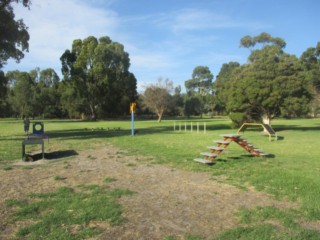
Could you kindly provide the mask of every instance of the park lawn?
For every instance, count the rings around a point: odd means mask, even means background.
[[[261,129],[244,131],[244,137],[256,146],[273,155],[273,158],[250,157],[245,151],[234,144],[229,147],[227,152],[218,157],[218,161],[212,166],[203,165],[193,161],[194,158],[199,157],[200,152],[207,151],[206,146],[214,145],[213,140],[221,139],[220,134],[237,132],[230,128],[230,120],[223,118],[216,118],[212,119],[166,120],[161,122],[136,120],[135,124],[136,136],[131,136],[131,121],[107,121],[87,122],[63,120],[52,120],[44,121],[45,131],[49,136],[49,143],[45,145],[45,152],[64,150],[80,151],[89,148],[97,148],[109,142],[126,150],[128,154],[141,154],[150,156],[150,163],[166,163],[176,167],[192,171],[205,171],[211,173],[213,179],[225,179],[222,181],[244,188],[254,186],[257,190],[267,192],[279,199],[283,199],[300,203],[301,207],[297,213],[281,212],[271,209],[241,210],[239,213],[243,222],[248,222],[248,227],[231,230],[221,234],[220,239],[238,238],[240,236],[261,236],[262,232],[266,233],[266,239],[274,235],[275,229],[269,226],[266,221],[274,219],[284,222],[284,226],[297,233],[295,235],[289,234],[285,231],[278,239],[300,239],[307,236],[311,239],[315,234],[294,224],[286,224],[302,217],[314,221],[320,221],[320,163],[318,158],[320,154],[319,141],[320,119],[297,119],[291,120],[277,119],[272,122],[273,127],[279,135],[279,140],[269,142],[268,137],[261,135]],[[0,121],[0,166],[4,168],[13,160],[21,158],[21,141],[24,137],[22,121],[5,119]],[[267,212],[265,218],[256,218],[261,211]],[[206,122],[206,132],[202,129]],[[189,128],[193,122],[193,131]],[[197,123],[199,123],[199,132],[197,132]],[[174,122],[177,130],[173,131]],[[181,132],[178,126],[181,122]],[[185,122],[188,127],[185,131]],[[251,223],[248,219],[254,219]]]
[[[243,137],[264,151],[275,156],[272,158],[267,158],[251,157],[242,149],[236,145],[230,145],[229,150],[226,154],[220,155],[216,164],[212,166],[201,165],[193,162],[194,158],[199,157],[200,152],[207,151],[206,146],[213,145],[213,140],[217,139],[221,139],[220,134],[227,133],[234,133],[237,131],[229,128],[229,121],[225,119],[215,119],[211,120],[207,120],[207,133],[192,131],[185,132],[183,127],[181,132],[172,132],[172,121],[162,123],[162,134],[148,134],[147,129],[134,137],[128,136],[124,136],[120,138],[112,138],[111,141],[117,145],[135,152],[154,156],[156,162],[164,162],[190,170],[201,171],[209,171],[215,176],[223,175],[227,177],[227,181],[233,184],[243,187],[247,185],[253,185],[256,189],[270,193],[279,198],[284,198],[302,203],[302,212],[311,219],[316,219],[320,220],[320,190],[320,163],[319,159],[320,153],[320,148],[318,148],[320,128],[320,119],[309,119],[287,120],[281,119],[273,121],[273,126],[279,136],[279,140],[269,142],[268,137],[261,134],[261,129],[254,129],[257,131],[245,131]]]

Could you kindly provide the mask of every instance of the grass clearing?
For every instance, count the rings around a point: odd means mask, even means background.
[[[60,187],[55,192],[45,193],[34,193],[29,195],[28,199],[23,201],[11,200],[6,201],[7,206],[13,207],[17,207],[17,210],[13,217],[13,221],[25,221],[33,223],[19,229],[17,233],[17,237],[25,237],[29,239],[39,239],[39,236],[44,239],[83,239],[99,235],[103,229],[90,226],[90,223],[97,221],[107,221],[112,225],[121,223],[126,220],[122,216],[122,211],[121,207],[116,200],[122,196],[134,194],[130,191],[125,189],[115,189],[111,190],[107,187],[95,185],[85,186],[81,186],[77,189],[73,189],[68,187]]]
[[[320,152],[319,144],[320,119],[296,119],[292,120],[276,119],[271,123],[279,136],[279,140],[270,142],[267,136],[261,135],[260,130],[250,129],[243,134],[245,138],[264,151],[273,154],[275,158],[264,158],[252,157],[236,145],[231,144],[227,151],[221,155],[215,165],[209,166],[198,164],[193,161],[202,151],[206,151],[206,146],[213,145],[213,140],[221,139],[220,134],[237,132],[230,128],[230,120],[222,118],[216,119],[199,119],[181,120],[182,131],[173,131],[174,121],[178,124],[178,120],[166,120],[159,124],[154,121],[136,121],[135,126],[137,132],[136,136],[131,136],[131,121],[112,121],[90,122],[68,121],[45,121],[45,132],[50,136],[49,143],[45,143],[45,152],[72,151],[80,151],[88,148],[93,149],[111,143],[120,147],[125,151],[117,154],[144,155],[149,156],[149,163],[164,163],[187,170],[209,172],[213,180],[217,180],[237,186],[242,189],[252,186],[257,190],[269,193],[278,199],[284,199],[298,203],[301,207],[295,211],[289,211],[273,209],[256,209],[252,211],[242,209],[240,213],[242,226],[220,234],[216,239],[234,239],[238,237],[244,239],[297,239],[307,236],[311,239],[315,239],[316,233],[311,230],[302,228],[297,225],[300,218],[306,218],[310,221],[320,221],[320,215],[320,164],[319,160]],[[10,168],[10,161],[21,158],[21,141],[24,136],[21,121],[13,120],[0,120],[0,126],[3,130],[0,134],[0,169]],[[201,128],[197,134],[196,127],[197,121],[201,127],[206,122],[206,135]],[[193,122],[193,131],[191,131],[189,122]],[[185,121],[187,125],[187,131],[183,130]],[[259,213],[268,217],[258,218]],[[95,161],[94,156],[88,156],[90,160]],[[35,149],[27,149],[31,152]]]

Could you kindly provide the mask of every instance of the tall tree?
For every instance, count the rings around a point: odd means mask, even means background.
[[[98,113],[118,114],[127,110],[128,104],[136,98],[136,80],[133,74],[129,72],[130,61],[128,53],[124,51],[123,45],[116,42],[112,42],[109,37],[102,37],[98,40],[91,36],[83,40],[74,40],[71,51],[67,49],[61,58],[64,82],[70,85],[67,89],[71,86],[74,90],[68,92],[73,94],[75,101],[79,102],[86,107],[85,112],[90,114],[91,118],[95,119]],[[125,110],[123,105],[126,105]]]
[[[308,104],[312,97],[310,91],[310,86],[303,75],[302,67],[298,59],[293,55],[285,53],[282,48],[286,45],[282,39],[272,37],[268,35],[260,38],[254,37],[253,43],[258,44],[263,44],[263,48],[253,50],[248,58],[249,64],[242,66],[233,72],[233,78],[230,90],[228,91],[229,97],[227,108],[229,112],[244,112],[255,119],[261,119],[266,123],[270,123],[271,119],[280,115],[291,116],[300,116],[305,115],[308,111]]]
[[[14,111],[20,115],[22,117],[28,115],[30,115],[29,116],[33,114],[33,104],[34,88],[35,84],[28,72],[11,71],[6,74],[6,76],[9,80],[11,83],[10,93],[9,97],[9,101]]]
[[[61,117],[62,115],[61,111],[60,96],[58,89],[59,81],[59,77],[53,69],[49,68],[41,71],[38,69],[31,71],[30,74],[34,79],[34,82],[36,82],[35,88],[35,92],[33,97],[34,103],[33,102],[34,108],[34,115],[41,115],[44,117]]]
[[[29,46],[28,43],[29,39],[29,35],[26,27],[22,19],[18,20],[15,20],[15,15],[13,11],[12,3],[16,2],[17,3],[22,3],[24,7],[29,8],[31,1],[29,0],[1,0],[0,3],[0,64],[0,70],[4,66],[9,58],[14,58],[18,63],[24,56],[24,51],[28,51]]]
[[[187,92],[191,93],[195,93],[203,95],[207,95],[211,90],[212,92],[212,84],[213,76],[209,68],[205,66],[199,66],[195,67],[192,74],[192,78],[189,80],[185,81],[185,85]]]
[[[226,105],[228,101],[229,97],[228,90],[230,89],[233,78],[233,71],[241,66],[238,62],[230,62],[228,63],[224,63],[221,68],[219,74],[218,74],[214,83],[215,95],[215,110],[219,112],[220,113],[224,112],[226,109]]]
[[[172,96],[171,95],[171,94],[173,90],[173,82],[168,79],[164,80],[164,82],[162,78],[159,78],[156,84],[151,84],[146,87],[144,94],[144,103],[150,110],[151,111],[157,114],[158,118],[158,122],[161,122],[162,118],[163,115],[170,105]]]
[[[8,82],[6,77],[5,76],[4,72],[0,70],[0,117],[4,117],[6,115],[6,111],[5,110],[7,106],[7,82]]]
[[[320,112],[320,42],[318,42],[316,47],[312,47],[308,48],[305,52],[303,52],[300,58],[300,60],[303,66],[305,77],[312,83],[314,94],[314,98],[311,104],[311,110],[314,117]]]
[[[204,66],[199,66],[195,67],[192,74],[192,78],[189,80],[185,81],[185,86],[189,97],[196,97],[199,99],[200,103],[200,112],[202,118],[202,114],[205,110],[206,109],[210,109],[208,102],[210,101],[211,95],[213,92],[213,86],[212,81],[213,79],[213,75],[208,67]]]

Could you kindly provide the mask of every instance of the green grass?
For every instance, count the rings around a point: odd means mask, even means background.
[[[206,146],[214,144],[213,140],[222,138],[218,135],[225,133],[233,133],[237,131],[230,128],[230,120],[222,118],[213,119],[199,119],[181,120],[181,131],[178,131],[179,121],[176,121],[176,132],[173,131],[174,120],[166,120],[159,124],[155,121],[135,121],[135,127],[138,134],[131,136],[131,121],[105,121],[91,122],[69,121],[45,121],[45,131],[50,137],[49,143],[45,143],[45,152],[66,151],[78,151],[97,148],[106,144],[111,143],[125,150],[127,154],[140,154],[148,156],[149,163],[165,163],[178,168],[193,171],[202,171],[211,173],[213,181],[223,175],[224,182],[232,184],[242,189],[253,186],[258,190],[272,194],[276,198],[296,202],[300,207],[297,212],[290,212],[284,213],[289,222],[295,222],[301,218],[306,218],[310,221],[320,220],[320,163],[319,159],[320,153],[319,141],[320,131],[320,119],[297,119],[291,120],[277,119],[272,122],[273,127],[279,135],[279,141],[271,141],[260,133],[261,129],[250,129],[244,133],[244,137],[266,152],[273,154],[275,158],[265,158],[251,157],[243,150],[234,144],[230,145],[227,153],[223,153],[218,159],[217,163],[211,166],[202,165],[192,161],[203,151],[207,151]],[[231,239],[230,236],[246,236],[241,239],[251,239],[261,235],[260,239],[297,239],[300,234],[313,234],[294,225],[285,225],[282,215],[273,214],[284,230],[278,228],[264,220],[258,221],[259,224],[242,223],[246,225],[220,234],[218,239]],[[21,157],[21,141],[24,136],[21,121],[4,119],[0,121],[0,128],[3,129],[0,134],[0,164],[7,166],[10,161]],[[196,122],[200,122],[200,132],[196,132]],[[204,121],[207,129],[206,134],[202,131]],[[184,131],[184,122],[187,122],[188,130]],[[193,132],[190,131],[190,122],[193,122]],[[248,219],[252,217],[251,213],[243,216]],[[287,231],[291,231],[298,235],[288,235]],[[93,162],[95,157],[88,156]]]
[[[297,215],[297,213],[293,211],[285,211],[272,207],[259,207],[253,210],[243,209],[239,211],[237,215],[240,217],[240,223],[247,225],[243,227],[238,227],[221,233],[213,239],[215,240],[224,239],[265,239],[267,240],[272,239],[287,240],[313,239],[315,240],[320,238],[319,232],[303,228],[298,224],[294,220]]]
[[[93,185],[81,186],[77,190],[66,187],[61,187],[54,192],[46,193],[36,193],[30,194],[28,199],[24,201],[10,200],[6,200],[7,206],[18,207],[13,217],[13,221],[21,221],[34,222],[24,227],[20,228],[17,233],[17,238],[38,239],[83,239],[95,236],[100,234],[102,229],[91,227],[89,223],[93,221],[108,221],[112,225],[121,223],[125,220],[122,216],[122,211],[121,207],[117,202],[118,198],[125,195],[131,195],[134,193],[125,189],[115,189],[111,190],[106,187]]]

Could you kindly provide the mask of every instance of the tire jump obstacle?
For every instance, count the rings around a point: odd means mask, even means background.
[[[44,159],[44,143],[43,139],[48,139],[49,142],[49,137],[44,132],[44,124],[41,122],[34,122],[32,126],[33,126],[33,133],[27,136],[22,142],[22,161],[25,161],[26,159],[25,145],[41,145],[41,151],[42,159]]]

